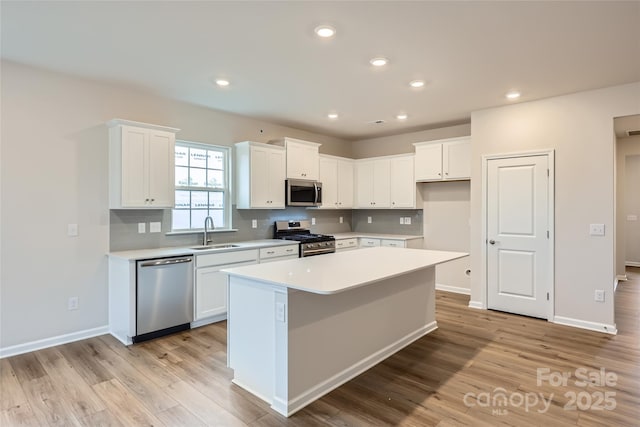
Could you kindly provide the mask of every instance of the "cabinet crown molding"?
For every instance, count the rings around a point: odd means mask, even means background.
[[[413,143],[412,145],[417,147],[418,146],[440,143],[445,143],[457,141],[471,140],[471,136],[460,136],[462,137],[457,137],[442,139],[432,140],[421,142]]]
[[[282,137],[284,138],[280,138],[274,139],[269,141],[269,144],[280,145],[286,145],[287,142],[297,143],[298,144],[302,144],[315,147],[319,147],[323,144],[303,140],[287,137]]]
[[[176,133],[182,129],[152,124],[122,119],[116,118],[107,122],[106,124],[109,128],[121,125],[133,126],[138,127],[169,132]]]

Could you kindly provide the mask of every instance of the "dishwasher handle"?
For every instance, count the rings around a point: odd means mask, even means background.
[[[192,258],[188,257],[186,258],[180,258],[168,259],[153,261],[145,262],[140,264],[140,267],[150,267],[168,265],[184,263],[192,262]]]

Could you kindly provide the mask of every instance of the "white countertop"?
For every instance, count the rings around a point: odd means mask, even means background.
[[[392,234],[374,233],[352,232],[348,232],[344,233],[339,233],[333,234],[336,240],[339,240],[351,238],[376,238],[380,239],[407,240],[420,239],[424,237],[420,235],[404,235]]]
[[[396,276],[467,256],[468,253],[384,247],[375,247],[360,251],[348,251],[283,261],[220,270],[230,275],[252,279],[261,282],[319,294],[334,294]]]
[[[110,252],[107,256],[115,258],[132,261],[147,259],[189,255],[201,255],[205,254],[238,251],[250,249],[258,249],[266,247],[284,246],[291,245],[298,245],[298,242],[275,239],[265,239],[261,240],[238,242],[231,242],[228,244],[238,245],[237,247],[225,248],[217,248],[202,250],[196,250],[192,248],[199,245],[193,245],[193,247],[169,247],[148,249],[121,251]]]

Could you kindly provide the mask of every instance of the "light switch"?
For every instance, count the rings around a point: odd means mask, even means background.
[[[316,219],[317,218],[313,217],[311,219],[311,225],[316,225]]]
[[[149,227],[150,234],[151,233],[157,233],[161,232],[161,222],[150,222]]]
[[[68,226],[67,233],[69,237],[74,237],[78,236],[78,224],[68,224]]]
[[[372,217],[368,216],[370,217],[367,217],[367,223],[371,224],[372,222]]]
[[[275,316],[277,321],[284,322],[286,322],[286,307],[284,303],[278,302],[275,305],[276,311]]]
[[[603,224],[590,224],[590,235],[593,236],[604,236],[605,234],[605,225]]]
[[[256,229],[257,227],[257,219],[252,219],[252,228]]]
[[[339,223],[342,224],[343,222],[343,218],[341,215],[339,218]]]
[[[146,223],[142,222],[143,223],[138,223],[138,233],[142,234],[145,233],[146,233]]]

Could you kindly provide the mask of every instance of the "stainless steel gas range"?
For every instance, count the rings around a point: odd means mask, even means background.
[[[335,238],[329,235],[315,234],[311,233],[310,228],[310,221],[306,220],[301,220],[297,221],[276,221],[274,229],[274,238],[296,241],[300,242],[299,256],[304,257],[335,252]]]

